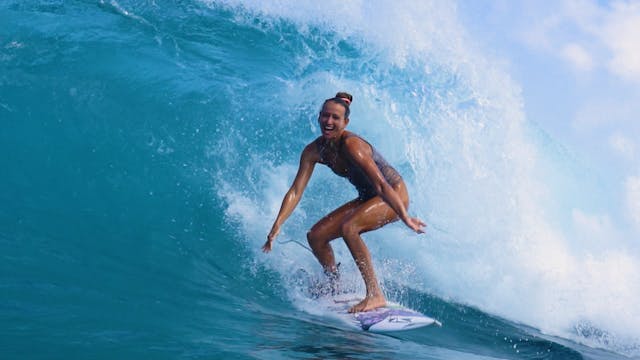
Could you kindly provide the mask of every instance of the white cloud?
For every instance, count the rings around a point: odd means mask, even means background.
[[[592,237],[601,239],[606,237],[613,232],[614,227],[609,217],[605,215],[590,215],[578,209],[572,209],[572,219],[575,226],[583,231],[584,234],[588,234]]]
[[[594,0],[565,0],[556,6],[546,9],[546,13],[537,8],[537,18],[524,15],[523,20],[526,28],[524,37],[527,44],[534,49],[551,52],[578,70],[589,71],[601,67],[616,76],[629,81],[640,82],[640,32],[640,0],[631,1],[627,0],[601,4]],[[588,49],[583,44],[589,44]]]
[[[628,177],[625,183],[626,195],[626,200],[628,215],[638,229],[640,229],[640,176],[631,176],[633,177]]]
[[[607,66],[611,72],[619,76],[629,80],[640,81],[640,2],[615,2],[607,16],[601,34],[601,38],[610,52],[610,60]]]
[[[592,34],[597,33],[606,9],[602,8],[595,0],[563,0],[560,5],[560,11],[564,20],[560,25],[561,31],[566,31],[566,29],[570,29],[569,31],[578,34],[582,33],[587,34]]]
[[[537,50],[553,51],[554,46],[552,32],[556,28],[562,23],[562,17],[556,14],[548,16],[539,21],[534,21],[527,30],[524,31],[523,38],[524,42],[530,47]]]
[[[581,136],[589,135],[598,140],[611,149],[617,151],[616,156],[633,154],[638,157],[640,149],[636,139],[640,139],[640,123],[638,119],[640,112],[640,92],[631,92],[621,93],[619,89],[617,96],[609,96],[601,90],[585,101],[576,109],[571,124],[574,131]]]
[[[611,73],[625,80],[640,82],[640,30],[640,1],[620,1],[614,2],[609,5],[600,5],[592,0],[567,0],[564,5],[564,20],[558,23],[557,30],[561,32],[568,28],[576,31],[568,35],[582,40],[583,42],[593,44],[592,47],[599,50],[597,55],[592,57],[593,61],[599,62]],[[574,48],[572,56],[567,55],[566,45],[560,52],[562,57],[578,67],[583,64],[575,61],[580,59],[580,50]],[[591,68],[597,67],[597,62]]]
[[[628,160],[633,160],[635,156],[636,146],[635,142],[628,137],[620,133],[615,133],[609,137],[609,144],[613,150],[624,158]]]
[[[561,56],[579,70],[584,71],[589,71],[593,69],[594,65],[594,61],[591,56],[589,52],[580,45],[575,43],[570,43],[565,45],[561,52]]]

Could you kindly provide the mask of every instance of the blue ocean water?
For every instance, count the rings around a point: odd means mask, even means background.
[[[4,359],[137,358],[320,359],[620,359],[640,357],[638,256],[624,230],[593,239],[575,225],[590,223],[589,211],[611,206],[605,184],[580,167],[532,121],[525,119],[517,84],[478,49],[457,19],[456,6],[442,2],[372,2],[256,1],[3,0],[0,4],[0,202],[0,357]],[[343,89],[354,95],[350,128],[370,140],[405,177],[412,195],[411,211],[430,223],[427,235],[414,236],[397,223],[366,236],[387,296],[439,319],[443,326],[383,336],[345,329],[317,312],[296,286],[295,271],[301,268],[316,274],[321,270],[303,245],[306,230],[323,215],[355,195],[352,188],[325,169],[318,168],[298,209],[287,223],[272,254],[262,255],[260,248],[296,170],[300,149],[318,134],[315,115],[324,99]],[[334,242],[345,282],[362,291],[358,275],[343,244]]]

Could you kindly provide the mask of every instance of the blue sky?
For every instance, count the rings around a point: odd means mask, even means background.
[[[458,11],[465,26],[479,47],[490,56],[505,62],[508,73],[521,86],[525,112],[528,119],[537,123],[558,142],[564,145],[586,163],[621,187],[622,199],[628,218],[640,228],[640,1],[615,1],[573,0],[543,1],[527,0],[519,1],[496,0],[492,1],[460,1]]]

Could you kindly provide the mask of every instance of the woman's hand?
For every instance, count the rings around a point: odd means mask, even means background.
[[[425,232],[423,228],[427,226],[424,222],[417,218],[408,217],[405,221],[404,221],[407,226],[417,233],[420,234]]]
[[[278,235],[280,231],[279,227],[274,226],[270,232],[267,237],[267,241],[265,243],[262,248],[263,253],[269,253],[272,249],[273,242]]]

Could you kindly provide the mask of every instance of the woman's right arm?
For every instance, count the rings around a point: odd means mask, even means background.
[[[289,217],[299,202],[304,191],[313,172],[315,165],[318,160],[318,154],[315,146],[315,142],[311,142],[303,151],[301,155],[298,171],[292,185],[284,197],[278,214],[265,243],[262,248],[263,252],[267,253],[271,251],[273,242],[280,232],[280,227]]]

